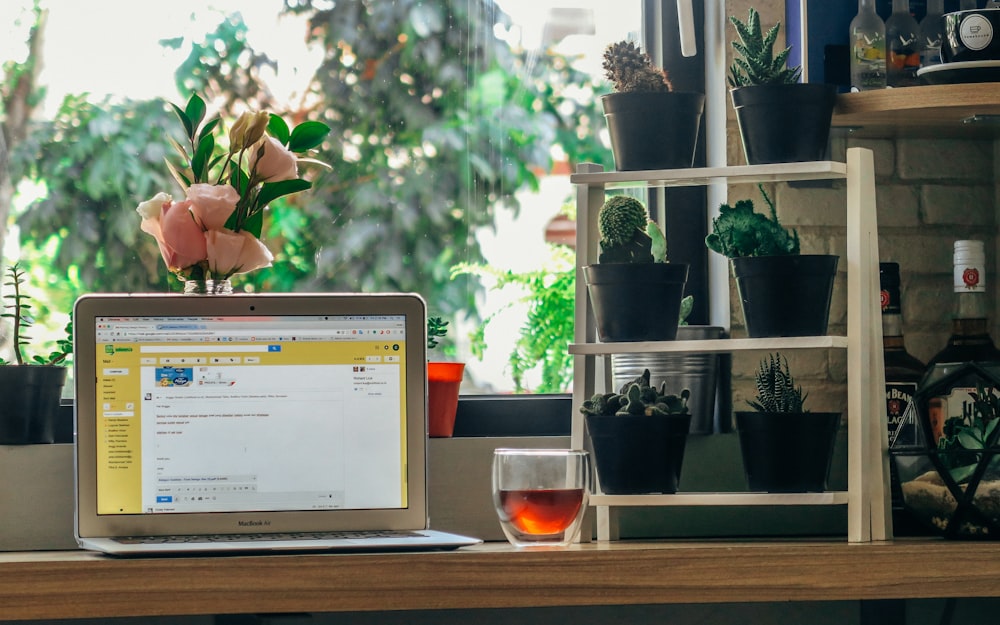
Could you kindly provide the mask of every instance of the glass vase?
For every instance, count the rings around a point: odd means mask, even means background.
[[[231,295],[233,291],[232,285],[229,279],[218,280],[206,279],[204,280],[186,280],[184,284],[184,289],[183,293],[186,295]]]

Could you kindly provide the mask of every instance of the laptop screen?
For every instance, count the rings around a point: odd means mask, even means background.
[[[168,514],[255,511],[392,509],[407,507],[406,316],[391,315],[312,315],[98,316],[94,317],[96,392],[96,511],[98,515]]]

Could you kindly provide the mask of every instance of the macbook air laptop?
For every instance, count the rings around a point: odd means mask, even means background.
[[[410,294],[276,294],[215,297],[99,294],[80,297],[75,306],[76,533],[79,546],[116,555],[240,551],[445,549],[478,543],[478,539],[428,529],[426,455],[426,309],[421,297]]]

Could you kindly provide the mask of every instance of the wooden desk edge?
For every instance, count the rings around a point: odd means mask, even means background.
[[[985,596],[1000,596],[1000,544],[921,540],[860,544],[837,541],[807,542],[689,542],[685,541],[590,543],[562,551],[518,551],[498,542],[452,552],[388,554],[318,554],[119,559],[81,552],[0,553],[0,620],[250,613],[455,609],[639,604],[794,601]]]

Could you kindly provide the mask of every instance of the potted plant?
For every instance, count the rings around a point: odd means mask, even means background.
[[[647,369],[651,372],[650,383],[655,386],[665,383],[668,391],[690,390],[688,405],[692,415],[689,433],[699,435],[716,432],[715,411],[719,369],[719,355],[715,353],[640,353],[617,353],[611,355],[612,379],[616,388],[635,378]],[[725,329],[720,326],[690,325],[685,320],[692,311],[694,299],[691,295],[683,297],[676,340],[706,340],[722,338]]]
[[[428,436],[433,437],[451,437],[453,433],[458,402],[459,391],[464,374],[465,363],[445,361],[428,361]],[[440,317],[429,317],[427,323],[427,349],[433,351],[439,344],[439,339],[446,336],[449,323]]]
[[[811,412],[803,408],[806,396],[789,371],[787,359],[778,354],[772,354],[761,361],[755,376],[757,394],[755,399],[747,402],[755,411],[736,411],[736,421],[744,468],[749,490],[777,493],[786,492],[825,492],[841,413]]]
[[[619,171],[685,168],[692,166],[704,104],[704,94],[692,92],[675,92],[666,71],[654,65],[650,57],[632,42],[622,41],[610,45],[605,49],[602,66],[606,76],[613,83],[614,93],[603,95],[601,100],[610,136],[615,165]]]
[[[650,372],[646,369],[642,375],[622,386],[618,393],[596,394],[579,408],[585,416],[587,430],[592,442],[597,473],[602,491],[607,494],[672,493],[677,490],[691,417],[687,405],[690,392],[686,389],[678,395],[668,394],[664,383],[658,388],[650,386]]]
[[[752,337],[815,336],[826,334],[834,279],[839,258],[834,255],[801,255],[797,231],[787,229],[779,222],[775,205],[761,184],[757,186],[769,208],[770,216],[755,212],[752,200],[740,200],[733,206],[721,204],[718,217],[712,219],[712,231],[706,238],[707,248],[731,259],[732,272],[736,280],[748,335]]]
[[[740,39],[731,43],[738,56],[734,60],[728,80],[747,162],[756,164],[822,160],[826,154],[836,92],[835,85],[799,83],[801,67],[786,67],[790,47],[775,55],[773,50],[780,28],[780,22],[762,34],[759,13],[750,7],[746,24],[734,16],[729,17]]]
[[[674,340],[676,336],[682,298],[688,272],[688,265],[667,262],[666,240],[658,225],[649,218],[645,206],[633,197],[618,195],[608,199],[599,211],[600,249],[599,262],[583,268],[596,321],[598,336],[603,342]]]
[[[66,338],[59,340],[55,350],[45,356],[36,355],[29,358],[23,350],[32,338],[25,333],[33,326],[29,296],[22,291],[22,285],[26,281],[25,272],[17,263],[7,269],[7,280],[3,285],[10,290],[4,297],[7,301],[0,317],[12,320],[12,345],[15,362],[0,359],[0,396],[4,398],[0,408],[0,444],[30,444],[55,442],[62,390],[67,374],[65,363],[72,351],[72,325],[66,325]]]

